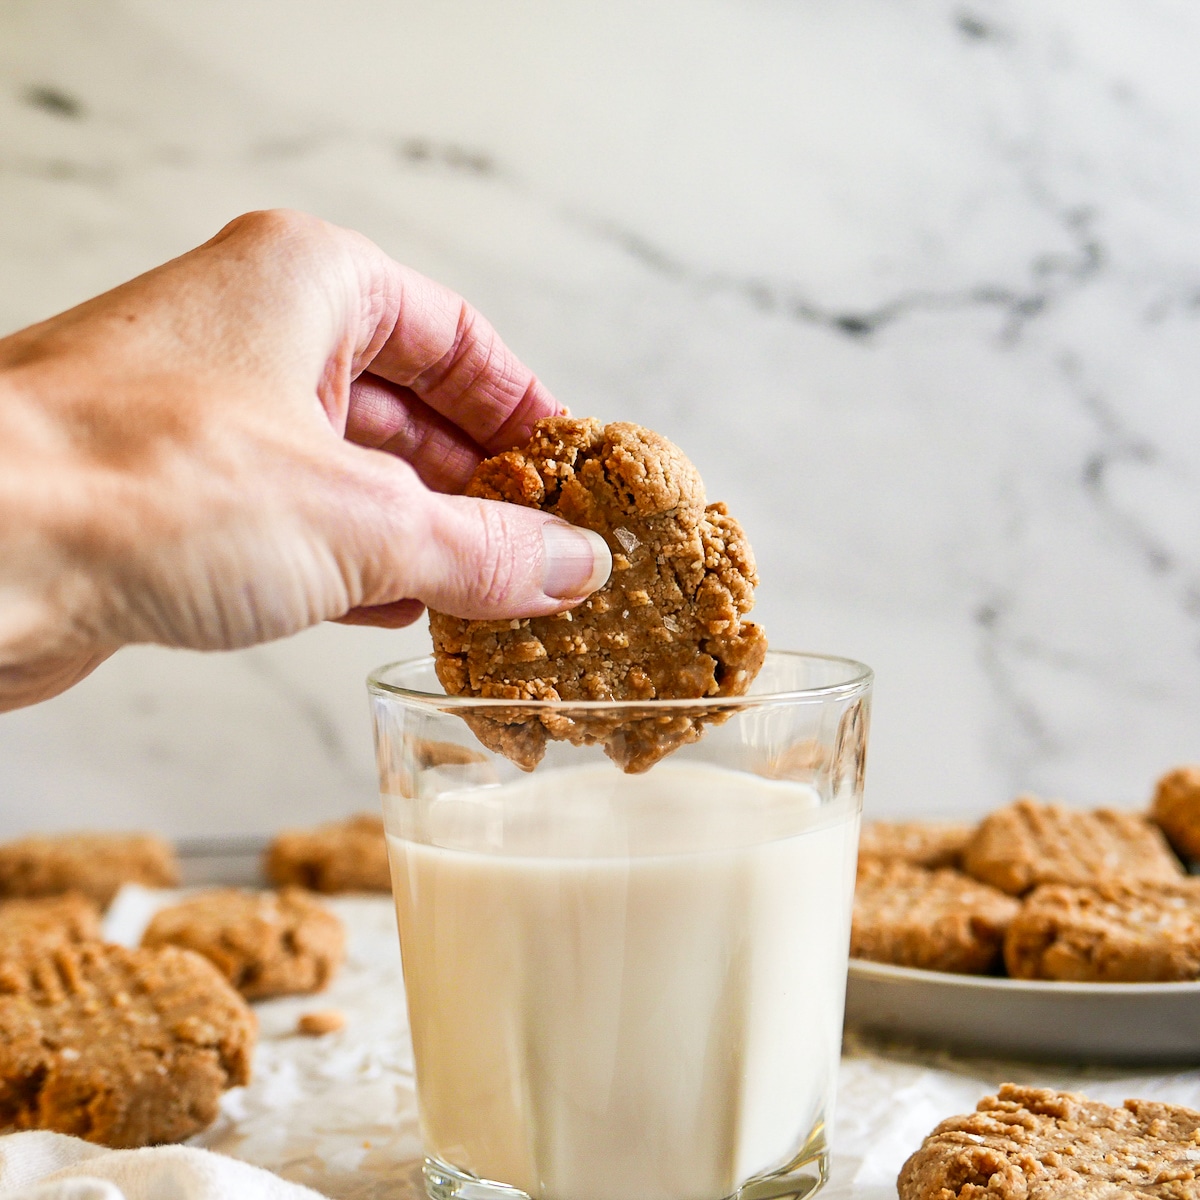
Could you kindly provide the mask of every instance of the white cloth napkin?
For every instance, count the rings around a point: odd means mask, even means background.
[[[176,1145],[130,1150],[109,1150],[69,1136],[47,1132],[25,1132],[0,1136],[0,1200],[323,1200],[316,1191],[284,1180],[262,1169],[211,1151]]]

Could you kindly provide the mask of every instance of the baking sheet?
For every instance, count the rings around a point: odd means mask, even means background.
[[[217,885],[262,886],[267,882],[262,869],[262,858],[269,842],[267,836],[225,836],[183,839],[176,842],[176,850],[180,865],[181,883],[185,886],[213,886]]]

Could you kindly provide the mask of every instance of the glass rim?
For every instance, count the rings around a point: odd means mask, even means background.
[[[487,698],[429,692],[388,682],[385,676],[399,670],[433,666],[434,655],[422,655],[385,664],[370,672],[367,678],[368,691],[373,695],[395,700],[399,699],[444,711],[451,709],[521,709],[535,712],[565,710],[593,712],[627,711],[650,712],[683,709],[738,709],[768,704],[809,702],[848,698],[866,692],[873,682],[874,672],[869,666],[848,657],[800,651],[768,650],[767,657],[843,665],[849,676],[840,682],[807,688],[796,688],[731,696],[714,696],[672,699],[629,700],[553,700]]]

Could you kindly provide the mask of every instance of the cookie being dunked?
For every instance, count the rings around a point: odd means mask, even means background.
[[[528,445],[483,461],[468,487],[468,495],[536,507],[603,535],[614,556],[609,583],[572,610],[557,615],[509,621],[472,621],[430,612],[437,675],[449,694],[515,701],[637,701],[731,697],[745,693],[762,664],[767,646],[762,629],[742,619],[752,606],[756,575],[752,552],[740,527],[721,504],[707,504],[698,471],[675,445],[657,434],[633,424],[560,417],[540,421]],[[548,738],[603,744],[608,755],[627,772],[643,772],[676,747],[699,738],[703,724],[723,719],[719,706],[664,718],[647,712],[550,714],[519,707],[467,718],[480,740],[529,771],[541,759]]]

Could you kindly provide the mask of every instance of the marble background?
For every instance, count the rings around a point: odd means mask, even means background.
[[[867,807],[877,813],[980,811],[1025,788],[1084,802],[1142,803],[1158,771],[1200,754],[1200,82],[1200,9],[1176,0],[512,0],[1,0],[0,5],[0,333],[49,315],[191,246],[249,207],[295,205],[364,231],[393,254],[470,296],[573,411],[648,423],[680,442],[751,533],[763,576],[758,612],[776,644],[860,656],[879,672]],[[371,665],[422,649],[426,635],[324,627],[283,643],[222,657],[131,648],[56,701],[0,718],[0,830],[151,823],[180,834],[265,831],[374,804],[363,675]]]

